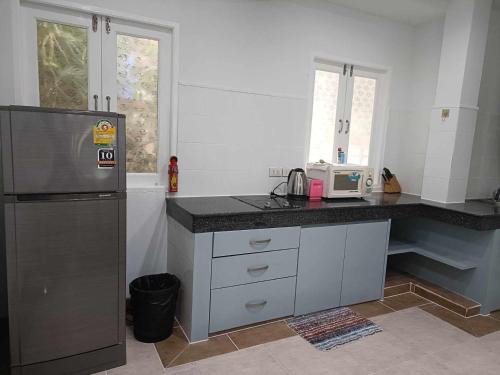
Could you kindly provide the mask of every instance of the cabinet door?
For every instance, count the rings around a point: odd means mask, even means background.
[[[343,275],[341,305],[343,306],[375,300],[382,298],[383,294],[383,286],[385,270],[389,223],[387,222],[374,222],[370,223],[365,223],[348,225],[346,243]]]
[[[347,226],[343,225],[327,226],[303,228],[301,231],[296,294],[295,315],[299,315],[328,309],[338,307],[340,303],[340,299],[342,279],[342,272]]]

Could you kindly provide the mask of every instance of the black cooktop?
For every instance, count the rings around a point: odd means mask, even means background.
[[[304,207],[305,200],[293,200],[278,196],[262,196],[235,196],[231,198],[233,198],[257,208],[265,210],[288,209],[295,209]]]
[[[273,195],[256,195],[254,196],[233,196],[234,199],[260,209],[265,210],[297,209],[310,208],[317,208],[318,203],[324,202],[326,204],[330,204],[355,203],[366,202],[364,199],[354,198],[321,199],[323,201],[310,201],[307,199],[290,199],[290,198]]]

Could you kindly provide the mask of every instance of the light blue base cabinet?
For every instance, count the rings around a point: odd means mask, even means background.
[[[210,333],[267,320],[329,309],[340,305],[367,301],[382,298],[389,222],[365,222],[357,224],[259,229],[193,234],[169,216],[168,221],[168,272],[175,274],[181,281],[177,313],[177,318],[191,342],[206,340]]]
[[[384,284],[390,223],[386,221],[341,225],[302,227],[301,232],[297,278],[295,316],[323,310],[375,300],[383,298],[383,288]]]
[[[340,304],[344,306],[375,300],[383,298],[386,265],[388,245],[390,231],[388,221],[380,222],[352,224],[347,226],[347,231],[344,262],[341,299]]]
[[[337,307],[340,305],[342,276],[347,228],[346,224],[332,226],[302,227],[300,243],[295,308],[295,316]]]

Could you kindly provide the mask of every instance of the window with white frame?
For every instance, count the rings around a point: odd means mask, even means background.
[[[168,138],[170,119],[172,45],[171,32],[162,28],[130,21],[43,6],[31,7],[25,4],[22,9],[25,24],[24,39],[26,56],[24,98],[25,104],[46,107],[120,112],[126,115],[127,167],[129,185],[159,185],[166,180],[166,171],[168,156]]]
[[[338,149],[343,149],[346,163],[378,167],[377,163],[382,150],[374,145],[376,141],[380,141],[380,133],[383,128],[380,123],[383,122],[380,97],[383,93],[383,72],[345,64],[330,64],[317,62],[315,65],[311,128],[309,147],[309,162],[317,162],[321,160],[332,163],[337,163]]]

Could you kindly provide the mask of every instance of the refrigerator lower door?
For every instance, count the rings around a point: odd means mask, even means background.
[[[119,128],[118,119],[112,116],[108,117],[62,113],[26,111],[11,111],[11,137],[13,184],[13,194],[51,193],[77,193],[111,191],[120,191],[119,174],[125,170],[120,164],[124,161],[121,148],[125,130],[121,121]],[[96,145],[94,139],[94,131],[96,124],[102,121],[107,121],[108,126],[115,126],[116,135],[112,145]],[[99,162],[105,163],[108,154],[110,159],[114,159],[115,164],[99,165]]]
[[[118,199],[91,200],[15,202],[15,213],[17,268],[17,308],[20,363],[24,365],[70,356],[114,345],[119,342],[119,230],[120,212]]]

